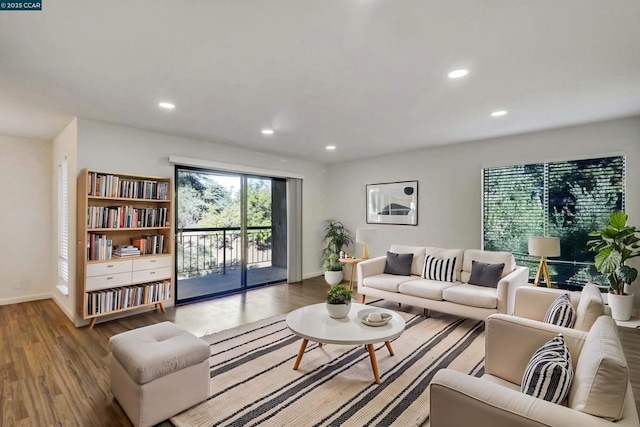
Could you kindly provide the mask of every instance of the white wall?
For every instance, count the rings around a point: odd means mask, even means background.
[[[629,118],[513,136],[431,148],[353,162],[333,164],[328,168],[330,186],[335,189],[330,196],[331,216],[343,221],[352,230],[365,226],[377,229],[375,241],[369,244],[371,256],[383,255],[392,243],[440,246],[452,248],[479,248],[481,244],[481,168],[489,166],[522,164],[544,161],[582,158],[624,153],[627,157],[626,209],[630,224],[640,226],[640,117]],[[390,225],[367,225],[365,217],[365,184],[388,182],[404,180],[419,180],[419,223],[417,227]],[[640,279],[634,285],[636,297],[640,297]]]
[[[77,250],[76,215],[77,161],[77,119],[73,119],[67,126],[54,140],[52,145],[51,164],[52,199],[51,212],[52,239],[51,254],[53,288],[52,293],[54,299],[70,319],[74,320],[76,316],[76,263]],[[58,172],[58,166],[67,158],[68,202],[69,234],[69,272],[68,293],[64,294],[58,286],[58,202],[57,198],[58,190],[57,186]]]
[[[103,171],[167,177],[174,177],[174,166],[169,163],[168,157],[172,155],[233,164],[262,169],[277,170],[303,176],[303,262],[302,271],[305,278],[321,274],[319,235],[322,221],[326,218],[326,173],[324,164],[294,159],[223,145],[137,129],[89,119],[78,118],[78,171],[87,168]]]
[[[51,143],[47,141],[33,140],[4,136],[0,136],[0,184],[2,188],[2,201],[0,211],[0,234],[2,241],[0,248],[0,305],[51,297],[52,281],[52,267],[50,254],[52,221],[51,214]]]

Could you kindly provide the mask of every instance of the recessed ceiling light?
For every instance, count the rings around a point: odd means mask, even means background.
[[[270,135],[274,134],[274,131],[271,129],[263,129],[261,132],[266,135]]]
[[[507,111],[503,110],[498,110],[500,111],[495,111],[491,113],[492,118],[493,117],[496,117],[503,116],[507,114]]]
[[[448,74],[448,76],[449,78],[454,79],[463,77],[467,75],[468,74],[468,70],[464,69],[460,69],[452,71]]]
[[[159,105],[159,107],[164,109],[171,110],[175,109],[175,105],[173,103],[165,102],[161,102],[157,105]]]
[[[336,149],[336,146],[332,145],[328,145],[327,147],[326,145],[326,150],[327,150],[331,151]]]

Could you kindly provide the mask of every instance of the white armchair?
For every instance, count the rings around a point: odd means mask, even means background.
[[[515,296],[515,308],[514,315],[542,322],[549,307],[556,298],[560,295],[568,293],[572,304],[576,312],[576,320],[573,329],[584,331],[589,331],[591,327],[598,317],[602,315],[604,310],[604,303],[599,288],[592,283],[587,283],[581,292],[571,292],[564,290],[528,286],[517,288]]]
[[[633,395],[628,378],[628,370],[618,337],[615,322],[609,317],[601,315],[588,332],[564,328],[533,320],[500,314],[488,316],[486,323],[486,346],[485,373],[482,378],[473,377],[448,369],[441,370],[434,377],[430,385],[431,427],[473,426],[478,427],[511,426],[578,426],[582,427],[599,426],[640,426]],[[575,372],[566,406],[548,402],[520,392],[521,379],[530,358],[538,348],[558,334],[562,332],[570,352]],[[612,419],[621,418],[614,423]]]

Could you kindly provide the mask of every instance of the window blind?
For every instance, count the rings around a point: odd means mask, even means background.
[[[68,243],[69,239],[68,190],[68,173],[67,160],[65,159],[58,167],[58,255],[58,270],[59,282],[64,285],[68,284],[69,278],[69,247]]]
[[[590,280],[598,280],[593,266],[593,254],[587,251],[588,232],[605,226],[611,213],[618,210],[624,210],[625,156],[616,156],[590,159],[488,168],[483,169],[483,247],[487,250],[503,250],[512,252],[519,264],[533,266],[531,274],[535,274],[536,258],[528,257],[527,242],[529,236],[552,236],[560,238],[562,256],[548,260],[552,273],[552,280],[561,284],[580,285]]]

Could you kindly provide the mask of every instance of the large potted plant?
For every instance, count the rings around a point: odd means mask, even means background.
[[[328,291],[326,306],[330,317],[335,318],[343,318],[347,316],[350,310],[351,306],[352,291],[344,285],[335,285]]]
[[[342,264],[339,260],[339,253],[344,247],[354,243],[349,230],[339,221],[333,220],[324,221],[322,242],[324,246],[322,254],[323,268],[325,272],[325,280],[332,286],[339,284],[343,280],[342,268]]]
[[[608,225],[602,229],[590,232],[589,235],[594,238],[588,242],[589,250],[596,252],[595,261],[595,267],[600,273],[605,274],[609,282],[610,290],[608,296],[608,303],[611,308],[613,318],[619,320],[629,320],[633,304],[633,294],[625,292],[625,285],[631,285],[637,277],[638,270],[625,264],[627,260],[634,257],[640,256],[638,230],[634,227],[627,225],[628,216],[622,212],[614,212],[610,217]]]

